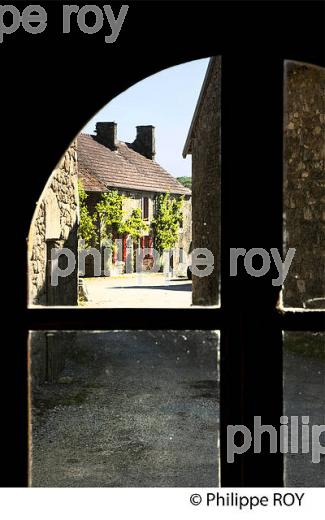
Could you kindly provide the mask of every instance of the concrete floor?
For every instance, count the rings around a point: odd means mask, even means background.
[[[144,332],[71,333],[71,347],[65,369],[57,384],[45,385],[33,390],[32,486],[41,487],[133,487],[169,487],[205,486],[214,487],[218,485],[218,445],[219,409],[217,360],[218,338],[214,332]]]
[[[191,281],[185,278],[167,280],[164,274],[158,273],[142,273],[144,274],[123,275],[116,277],[102,277],[88,278],[84,279],[84,285],[88,294],[88,301],[82,305],[89,307],[109,307],[128,308],[136,307],[181,308],[188,307],[192,304]]]

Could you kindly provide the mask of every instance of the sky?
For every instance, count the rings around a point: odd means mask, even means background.
[[[170,173],[176,177],[191,175],[191,156],[183,160],[182,153],[197,101],[208,64],[208,59],[201,59],[166,69],[139,82],[115,98],[96,114],[83,129],[82,132],[94,134],[96,121],[115,121],[117,125],[117,136],[120,141],[132,142],[135,138],[137,125],[152,125],[156,127],[156,161]]]

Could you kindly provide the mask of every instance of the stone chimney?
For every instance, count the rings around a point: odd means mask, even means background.
[[[142,126],[136,126],[137,132],[136,139],[132,144],[132,148],[139,153],[149,159],[153,160],[155,157],[155,127],[151,125],[146,125]]]
[[[114,122],[97,122],[96,125],[96,131],[97,135],[93,137],[97,142],[105,146],[113,151],[117,149],[117,124]]]

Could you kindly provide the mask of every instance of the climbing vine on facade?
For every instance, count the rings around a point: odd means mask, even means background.
[[[123,218],[124,214],[123,209],[123,201],[125,197],[116,190],[110,190],[101,194],[100,200],[95,207],[95,213],[98,219],[101,239],[112,239],[123,233]]]
[[[142,219],[142,215],[141,208],[135,208],[132,212],[130,217],[124,222],[122,230],[123,230],[123,233],[130,237],[134,240],[138,239],[148,232],[149,228],[148,224]]]
[[[123,209],[123,202],[126,197],[115,190],[110,190],[101,194],[100,199],[95,206],[93,215],[91,215],[87,206],[86,201],[88,196],[85,191],[80,181],[79,182],[80,222],[78,232],[79,238],[84,240],[84,247],[97,246],[102,240],[109,239],[114,239],[123,236],[128,236],[136,241],[148,233],[149,227],[142,217],[142,212],[140,208],[133,209],[131,215],[126,218],[126,213]],[[156,214],[152,222],[152,233],[155,238],[155,248],[161,253],[165,250],[171,249],[177,242],[180,225],[182,221],[182,217],[183,197],[177,198],[173,197],[168,193],[157,196]]]
[[[84,247],[87,248],[91,246],[96,243],[97,239],[96,215],[90,215],[86,202],[88,196],[85,191],[83,187],[82,183],[79,179],[78,184],[79,203],[80,211],[80,220],[78,230],[78,238],[84,241]]]
[[[93,215],[90,215],[86,202],[88,196],[85,191],[81,183],[79,182],[80,217],[79,232],[79,238],[83,239],[86,247],[99,243],[98,230],[100,235],[100,240],[107,239],[113,239],[125,235],[129,236],[134,240],[138,239],[148,232],[149,228],[148,224],[142,219],[141,209],[137,208],[133,210],[130,216],[126,219],[126,213],[123,209],[123,202],[126,197],[115,190],[111,190],[102,194],[94,209]]]
[[[161,254],[164,250],[168,250],[175,246],[178,238],[179,230],[182,220],[182,210],[184,197],[176,198],[172,197],[169,193],[158,195],[157,202],[157,206],[156,215],[152,223],[155,239],[155,249]]]

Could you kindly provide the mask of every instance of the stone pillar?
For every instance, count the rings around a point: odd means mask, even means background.
[[[289,247],[297,249],[284,284],[284,305],[293,307],[314,306],[313,301],[317,299],[317,308],[325,304],[320,301],[325,295],[325,269],[324,254],[325,218],[324,204],[325,156],[325,69],[311,65],[287,61],[285,69],[284,160],[284,198],[285,230],[284,243],[285,255]]]
[[[209,81],[201,103],[195,125],[194,136],[191,149],[192,153],[192,249],[205,248],[210,250],[214,257],[214,269],[211,275],[202,278],[192,275],[192,300],[194,305],[215,305],[219,303],[220,257],[220,196],[221,174],[221,130],[220,126],[221,108],[220,101],[221,79],[221,63],[219,58],[215,58],[210,72]]]
[[[60,279],[61,287],[55,298],[55,305],[77,305],[78,297],[78,255],[77,232],[79,214],[78,205],[77,174],[77,160],[75,143],[68,148],[60,162],[52,173],[38,201],[32,221],[28,238],[28,263],[29,275],[28,282],[29,304],[45,305],[54,298],[48,298],[49,281],[48,276],[47,262],[48,244],[52,241],[58,241],[61,247],[67,248],[74,253],[76,260],[76,267],[74,271],[69,277]]]

